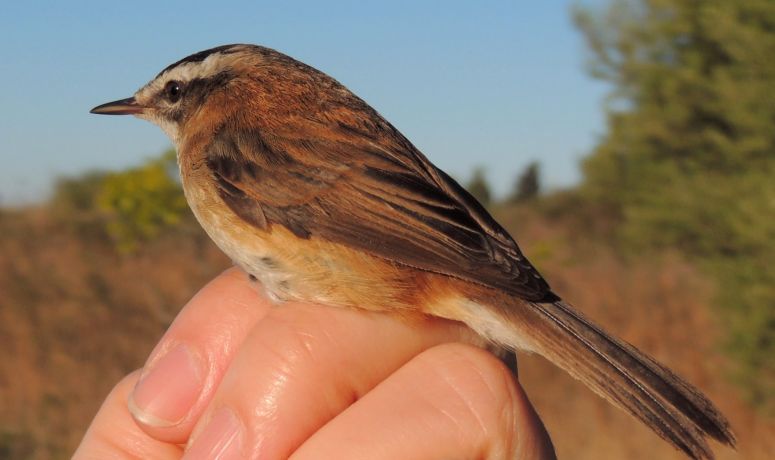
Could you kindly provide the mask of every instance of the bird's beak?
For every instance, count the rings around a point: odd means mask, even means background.
[[[138,114],[143,112],[145,108],[137,103],[134,97],[123,99],[103,104],[93,108],[90,112],[94,114],[117,115]]]

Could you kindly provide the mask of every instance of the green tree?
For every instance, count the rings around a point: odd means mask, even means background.
[[[523,171],[518,177],[514,185],[514,189],[509,199],[509,201],[514,203],[526,201],[536,198],[540,192],[540,164],[536,161],[532,161],[527,165]]]
[[[729,330],[728,349],[736,365],[735,374],[752,400],[761,406],[775,407],[775,263],[775,109],[775,2],[767,0],[657,0],[615,1],[602,9],[578,9],[574,15],[591,49],[589,67],[593,75],[611,83],[613,89],[608,100],[608,132],[583,166],[584,176],[583,193],[604,206],[620,220],[619,235],[624,247],[638,252],[660,247],[678,248],[705,268],[718,279],[720,311]]]
[[[164,229],[176,225],[187,212],[187,206],[177,175],[177,166],[174,151],[170,150],[158,158],[152,159],[139,167],[107,175],[103,181],[96,199],[99,208],[107,217],[107,231],[116,243],[119,249],[126,252],[134,250],[140,242],[156,237]]]
[[[471,177],[465,188],[480,202],[480,203],[486,207],[490,205],[492,197],[489,184],[486,178],[484,170],[482,167],[475,168]]]

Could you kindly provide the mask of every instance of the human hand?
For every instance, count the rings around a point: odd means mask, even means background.
[[[75,459],[136,458],[175,459],[213,459],[261,458],[412,459],[488,458],[554,459],[552,444],[542,424],[517,381],[496,357],[470,344],[478,343],[476,336],[461,324],[438,319],[400,318],[396,316],[297,303],[272,305],[239,269],[229,269],[202,289],[184,308],[151,354],[143,370],[132,373],[119,382],[104,402],[75,453]]]

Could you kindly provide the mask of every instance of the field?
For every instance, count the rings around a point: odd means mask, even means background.
[[[230,263],[209,241],[190,218],[127,255],[115,250],[111,241],[80,216],[57,217],[56,209],[44,207],[0,211],[0,340],[3,349],[0,364],[0,458],[49,459],[69,458],[108,389],[124,374],[142,365],[145,357],[178,310],[195,291]],[[514,234],[557,291],[607,327],[657,357],[708,393],[730,418],[739,441],[739,453],[718,448],[719,458],[765,459],[775,451],[775,424],[746,405],[726,378],[728,366],[717,347],[721,326],[716,323],[710,305],[714,286],[680,257],[666,253],[639,260],[624,260],[588,231],[593,225],[582,218],[548,218],[527,208],[505,207],[495,213]],[[520,359],[520,377],[552,435],[561,459],[666,459],[682,457],[654,435],[539,358],[524,355]]]

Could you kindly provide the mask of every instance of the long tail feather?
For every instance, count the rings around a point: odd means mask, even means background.
[[[602,397],[636,417],[665,439],[694,459],[710,459],[714,458],[706,440],[706,435],[733,447],[735,439],[725,418],[704,395],[653,359],[623,341],[612,337],[564,302],[559,302],[522,304],[516,308],[498,311],[508,316],[511,324],[517,325],[520,341],[581,381]]]

